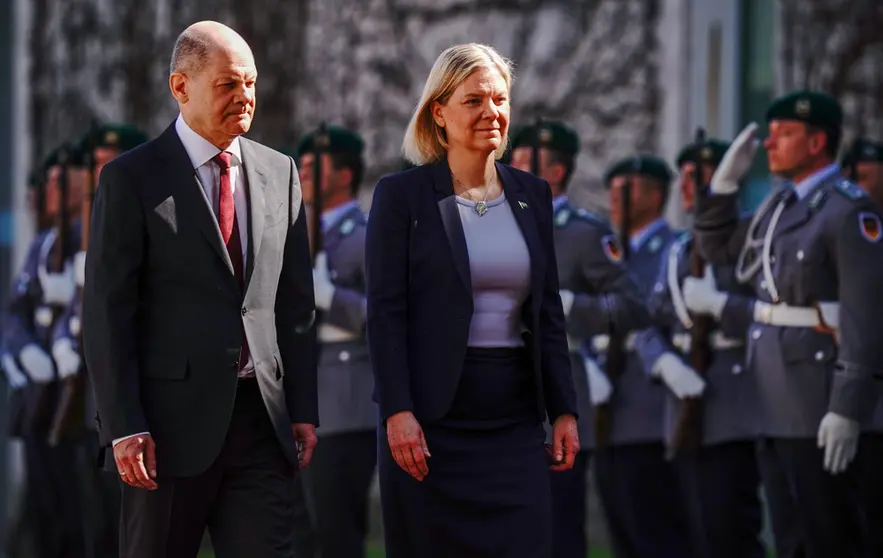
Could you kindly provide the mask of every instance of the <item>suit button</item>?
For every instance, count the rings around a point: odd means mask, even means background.
[[[248,311],[246,307],[244,307],[241,310],[242,317],[246,315]]]
[[[737,363],[733,365],[732,370],[732,374],[736,375],[740,374],[743,370],[741,365]]]
[[[815,354],[815,360],[818,361],[822,361],[824,358],[824,352],[822,351],[817,351]]]
[[[755,340],[759,339],[761,337],[761,333],[760,329],[754,329],[752,333],[752,338]]]

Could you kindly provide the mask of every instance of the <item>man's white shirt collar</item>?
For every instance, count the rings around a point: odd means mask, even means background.
[[[194,169],[198,169],[206,163],[212,160],[221,150],[197,133],[186,123],[181,114],[179,114],[175,124],[175,129],[190,159]],[[233,165],[241,165],[242,161],[239,137],[237,137],[225,151],[230,152],[233,156]]]

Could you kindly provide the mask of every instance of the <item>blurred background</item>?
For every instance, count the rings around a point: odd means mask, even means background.
[[[441,50],[453,44],[473,41],[493,45],[515,63],[512,126],[543,117],[564,120],[580,133],[582,145],[570,199],[604,214],[606,201],[600,179],[608,163],[637,151],[658,154],[670,161],[701,125],[713,136],[731,140],[748,121],[761,120],[771,98],[790,89],[808,87],[824,90],[840,98],[847,114],[844,145],[860,134],[883,140],[883,4],[878,0],[243,0],[0,0],[0,106],[8,117],[0,119],[0,301],[6,302],[10,279],[20,265],[36,228],[26,202],[27,177],[33,166],[61,142],[81,136],[93,120],[131,122],[155,137],[177,114],[167,84],[169,59],[175,38],[189,24],[206,18],[220,21],[235,28],[251,44],[259,71],[257,113],[250,137],[273,147],[293,149],[299,136],[325,121],[355,129],[366,139],[367,172],[362,191],[363,208],[368,211],[372,186],[380,176],[401,168],[400,147],[404,130],[432,63]],[[3,450],[0,490],[6,502],[14,498],[20,478],[7,444]],[[759,157],[743,202],[750,207],[767,191],[765,160]],[[669,218],[678,226],[687,222],[672,199]]]

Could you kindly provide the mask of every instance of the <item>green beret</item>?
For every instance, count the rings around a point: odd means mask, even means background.
[[[72,144],[68,143],[60,146],[51,151],[44,159],[41,169],[42,173],[48,172],[52,167],[65,164],[72,167],[79,167],[83,166],[85,158],[80,144]]]
[[[865,138],[857,138],[845,154],[841,166],[844,167],[849,166],[854,163],[863,162],[868,162],[883,163],[883,143],[878,142]]]
[[[330,153],[349,153],[354,155],[361,156],[364,150],[364,141],[360,135],[352,131],[342,127],[328,125],[326,131],[328,136],[329,144],[325,150]],[[303,136],[300,141],[297,150],[298,157],[302,156],[306,153],[314,151],[315,138],[317,130]]]
[[[608,169],[604,175],[604,183],[608,188],[612,179],[618,176],[634,173],[660,180],[667,186],[674,176],[668,164],[662,159],[658,157],[647,155],[639,155],[619,160],[610,167]]]
[[[717,166],[724,156],[730,145],[729,143],[718,139],[709,139],[701,143],[692,143],[684,147],[677,156],[676,164],[679,169],[685,162],[694,162],[697,158],[703,163],[708,163],[712,165]]]
[[[841,128],[843,123],[843,111],[839,102],[833,97],[825,93],[802,90],[789,93],[773,101],[766,113],[766,121],[781,120],[796,120],[807,124],[824,128]]]
[[[80,144],[85,152],[98,148],[113,148],[123,152],[128,151],[148,141],[146,134],[132,125],[120,123],[106,123],[95,127],[84,135],[80,140]]]
[[[570,156],[576,155],[580,148],[580,140],[576,132],[559,121],[547,120],[541,120],[540,122],[519,128],[511,137],[511,146],[513,150],[519,147],[537,145]]]

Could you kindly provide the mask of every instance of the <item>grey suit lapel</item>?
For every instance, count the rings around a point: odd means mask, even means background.
[[[241,137],[240,145],[245,173],[245,179],[249,208],[249,234],[250,244],[247,253],[245,284],[247,288],[254,270],[260,248],[265,226],[266,202],[265,192],[267,181],[266,174],[257,157],[250,142]]]

